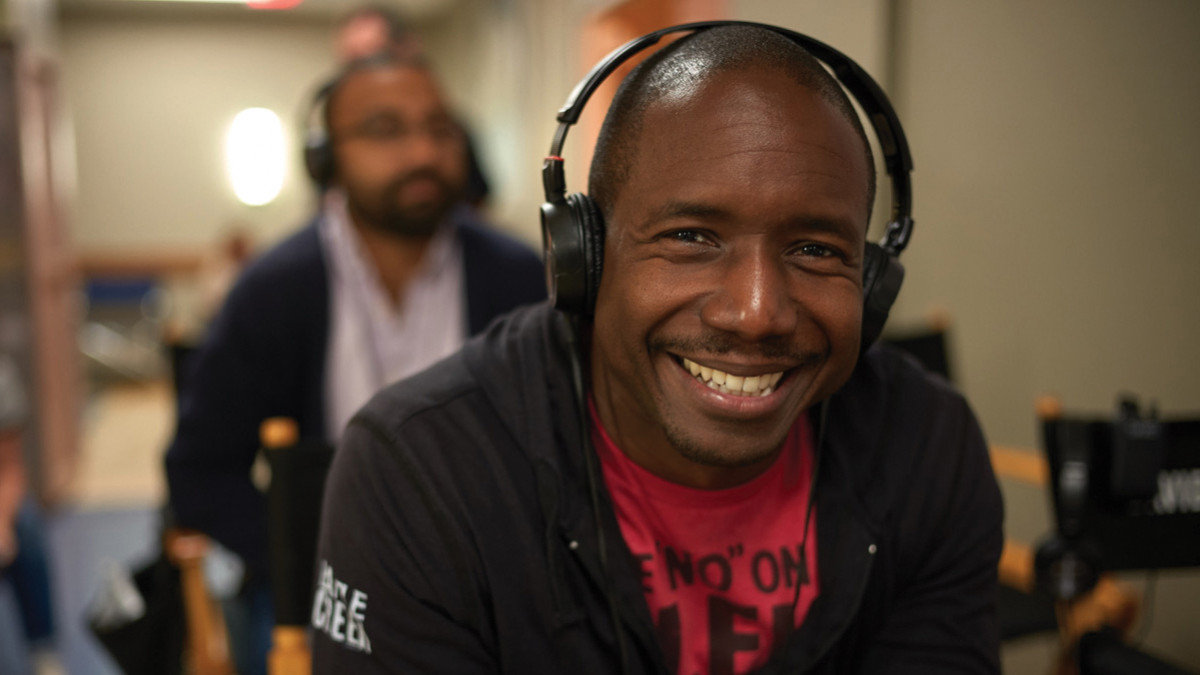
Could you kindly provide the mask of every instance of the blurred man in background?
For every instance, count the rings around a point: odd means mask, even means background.
[[[384,51],[350,63],[325,90],[322,111],[324,143],[309,148],[309,167],[316,181],[326,187],[317,219],[250,265],[235,285],[188,370],[187,385],[181,393],[178,427],[165,457],[171,504],[179,525],[203,531],[240,556],[246,565],[246,597],[255,608],[251,630],[253,663],[239,663],[239,673],[260,672],[269,637],[266,579],[266,517],[263,495],[251,480],[261,422],[273,416],[295,419],[301,438],[336,442],[350,417],[380,386],[415,373],[459,348],[467,336],[480,332],[495,317],[519,305],[540,301],[546,293],[538,256],[523,245],[490,229],[463,205],[467,173],[463,134],[449,111],[436,78],[423,62]]]
[[[366,5],[346,13],[337,23],[334,38],[334,52],[339,63],[343,64],[386,51],[401,59],[425,59],[424,47],[419,35],[413,32],[398,13],[385,5]],[[481,209],[485,207],[490,193],[489,183],[480,163],[473,136],[459,117],[458,122],[463,129],[466,146],[468,171],[465,200],[468,204]]]

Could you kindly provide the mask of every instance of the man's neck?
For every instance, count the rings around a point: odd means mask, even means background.
[[[417,274],[432,237],[401,237],[372,227],[360,225],[352,220],[352,225],[376,271],[393,308],[398,308],[411,280]]]

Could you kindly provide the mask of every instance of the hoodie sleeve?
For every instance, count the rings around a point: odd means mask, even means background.
[[[498,672],[484,635],[469,543],[465,541],[436,479],[414,461],[388,428],[361,414],[352,421],[337,452],[326,487],[317,564],[318,576],[311,613],[314,674],[423,672],[490,673]]]
[[[947,392],[931,406],[932,411],[910,411],[926,420],[907,479],[899,482],[901,494],[894,496],[895,536],[890,545],[898,550],[893,603],[878,632],[870,642],[859,672],[870,673],[999,673],[999,634],[995,603],[998,562],[1002,546],[1002,502],[984,438],[971,411],[960,396]]]

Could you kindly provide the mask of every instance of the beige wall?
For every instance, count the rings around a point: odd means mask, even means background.
[[[1068,408],[1109,411],[1121,390],[1157,400],[1165,411],[1200,410],[1200,372],[1194,346],[1200,341],[1199,267],[1193,261],[1200,248],[1199,208],[1192,196],[1200,173],[1200,88],[1193,86],[1200,64],[1200,4],[1188,0],[970,3],[916,0],[901,3],[898,102],[916,154],[915,189],[918,227],[907,263],[910,272],[901,312],[910,316],[935,303],[948,307],[955,319],[963,382],[993,440],[1031,445],[1035,442],[1030,403],[1039,392],[1059,392]]]
[[[729,18],[775,24],[809,35],[830,45],[852,58],[882,84],[888,79],[888,0],[848,0],[836,3],[822,2],[818,0],[730,0],[729,5]]]
[[[296,227],[310,212],[313,198],[300,159],[298,140],[283,192],[275,202],[258,208],[238,203],[224,173],[223,137],[235,114],[246,107],[267,107],[278,113],[297,140],[303,125],[303,109],[318,79],[328,74],[331,57],[326,22],[247,21],[239,18],[191,17],[184,22],[158,12],[153,15],[68,15],[62,26],[62,56],[65,93],[72,110],[77,142],[78,190],[71,223],[79,250],[195,246],[211,244],[233,221],[245,221],[259,240],[271,240]]]

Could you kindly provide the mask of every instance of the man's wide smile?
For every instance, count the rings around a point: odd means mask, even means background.
[[[680,357],[680,363],[686,369],[700,382],[710,388],[724,394],[748,397],[764,397],[771,394],[784,374],[783,370],[749,375],[737,375],[715,368],[702,365],[686,358]]]

